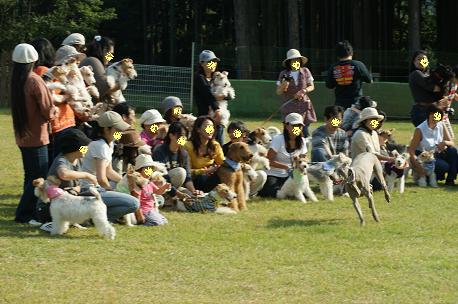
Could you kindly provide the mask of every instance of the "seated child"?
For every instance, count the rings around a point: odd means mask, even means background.
[[[157,185],[152,181],[143,187],[141,191],[139,199],[140,201],[140,209],[143,214],[145,218],[145,226],[154,226],[163,225],[168,223],[167,219],[159,212],[159,207],[155,197],[155,195],[161,195],[170,190],[172,185],[169,183],[164,183]],[[153,171],[152,167],[153,161],[150,155],[141,154],[136,158],[135,165],[135,170],[141,174],[145,178],[150,178]]]
[[[143,130],[140,134],[141,140],[142,140],[151,147],[152,152],[158,145],[162,144],[166,135],[167,131],[167,126],[166,122],[158,111],[154,109],[150,110],[146,110],[141,116],[139,121]]]

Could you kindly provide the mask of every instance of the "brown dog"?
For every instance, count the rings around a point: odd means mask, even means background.
[[[253,156],[247,144],[242,142],[237,143],[233,143],[230,147],[225,161],[216,172],[221,182],[227,185],[233,191],[237,194],[236,201],[232,201],[231,207],[236,211],[247,209],[246,204],[246,197],[244,189],[243,176],[243,172],[240,163],[245,163],[250,161]]]

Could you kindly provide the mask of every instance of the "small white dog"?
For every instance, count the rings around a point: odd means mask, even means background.
[[[99,91],[95,85],[96,81],[94,75],[92,66],[84,66],[79,69],[83,78],[84,82],[86,86],[86,89],[91,96],[97,99],[100,97]]]
[[[100,235],[108,239],[113,240],[116,234],[115,230],[111,224],[107,221],[107,210],[106,206],[103,202],[100,195],[95,188],[91,187],[89,191],[94,195],[94,197],[86,196],[75,196],[57,187],[60,182],[56,177],[49,176],[47,180],[40,178],[34,180],[33,185],[35,188],[34,192],[36,196],[46,203],[51,202],[50,211],[53,221],[51,235],[62,235],[68,231],[70,224],[79,224],[91,218]]]
[[[307,172],[307,159],[305,155],[301,155],[293,157],[293,168],[292,175],[286,180],[281,189],[277,191],[277,198],[282,199],[289,197],[294,197],[299,200],[303,203],[307,202],[304,196],[304,194],[314,202],[318,201],[315,195],[311,189],[309,183]]]
[[[352,160],[343,153],[338,153],[340,154],[335,155],[329,160],[325,162],[320,162],[315,164],[309,165],[307,169],[307,173],[309,177],[311,182],[314,181],[318,183],[320,187],[320,191],[326,200],[334,201],[333,179],[337,179],[337,172],[341,171],[346,172],[351,164]]]
[[[408,162],[409,157],[407,153],[399,154],[397,150],[393,150],[392,155],[396,158],[394,163],[385,162],[384,167],[385,179],[386,179],[388,191],[391,192],[398,186],[399,192],[402,194],[405,188],[405,179],[406,173],[409,167]]]
[[[427,178],[429,181],[429,185],[434,188],[438,187],[437,180],[435,172],[435,164],[434,151],[423,151],[417,158],[418,161],[426,172],[426,176],[418,176],[414,170],[413,173],[413,179],[417,182],[418,186],[422,187],[426,187],[427,185]]]
[[[228,78],[228,74],[227,70],[222,72],[216,72],[213,74],[212,91],[213,95],[222,95],[226,98],[224,100],[218,101],[218,105],[221,112],[222,117],[221,124],[227,127],[230,117],[230,112],[228,109],[228,100],[232,100],[235,99],[235,91],[230,82]],[[213,111],[210,111],[210,116],[214,116]]]
[[[126,101],[125,97],[123,96],[122,91],[127,88],[128,81],[137,78],[137,72],[134,67],[133,60],[128,58],[126,58],[112,64],[108,67],[106,72],[107,76],[107,82],[109,87],[114,88],[118,84],[121,88],[111,93],[111,97],[113,98],[115,104]]]

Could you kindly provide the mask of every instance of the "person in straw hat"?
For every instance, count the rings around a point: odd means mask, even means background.
[[[313,77],[310,71],[304,66],[308,61],[307,57],[302,56],[298,50],[294,49],[290,49],[287,53],[286,58],[282,64],[285,69],[279,73],[276,92],[280,96],[283,104],[280,109],[283,121],[289,113],[298,113],[304,117],[304,127],[303,132],[305,137],[309,136],[308,128],[311,123],[316,122],[316,114],[312,102],[308,95],[314,88]]]
[[[368,107],[363,110],[360,117],[355,124],[357,130],[352,138],[351,147],[351,156],[353,159],[358,155],[365,152],[370,152],[375,154],[379,160],[383,161],[394,162],[395,158],[382,155],[379,142],[377,130],[384,119],[384,116],[379,114],[376,108]]]

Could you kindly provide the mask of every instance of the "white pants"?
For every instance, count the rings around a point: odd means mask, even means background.
[[[267,180],[267,175],[265,171],[261,170],[256,170],[257,176],[250,184],[250,192],[249,196],[251,197],[257,195],[257,194],[264,186]]]

